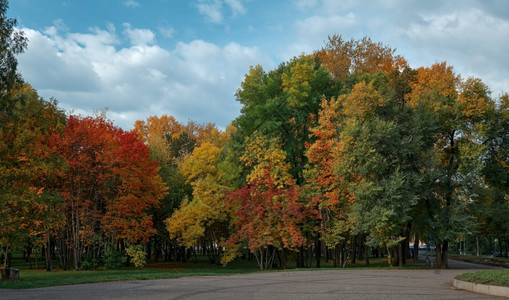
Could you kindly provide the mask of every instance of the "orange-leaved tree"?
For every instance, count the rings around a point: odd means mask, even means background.
[[[318,118],[318,125],[310,131],[315,138],[314,142],[307,145],[308,149],[306,153],[309,159],[305,175],[307,183],[306,190],[310,192],[311,200],[308,205],[314,219],[319,222],[319,232],[318,236],[330,248],[335,250],[334,265],[344,267],[348,258],[348,239],[352,229],[347,217],[351,204],[354,200],[354,196],[348,193],[347,188],[342,182],[335,169],[339,153],[335,153],[340,144],[339,133],[341,106],[340,99],[332,98],[330,100],[322,99],[321,108]],[[315,245],[319,245],[318,238]]]
[[[401,70],[407,66],[406,60],[401,56],[395,54],[395,50],[379,42],[373,42],[370,38],[366,37],[360,40],[356,40],[352,39],[348,41],[343,40],[342,35],[334,35],[329,37],[325,47],[315,53],[320,59],[322,63],[329,71],[333,75],[336,80],[343,80],[348,74],[357,72],[370,73],[382,72],[386,74],[390,74],[394,71]]]
[[[134,131],[124,132],[119,133],[116,137],[118,146],[113,152],[115,158],[111,170],[113,174],[116,192],[107,196],[104,215],[102,220],[104,230],[114,241],[125,240],[132,244],[145,243],[154,233],[152,217],[149,213],[149,209],[159,204],[159,200],[166,195],[167,189],[158,173],[158,168],[156,162],[150,160],[149,149]]]

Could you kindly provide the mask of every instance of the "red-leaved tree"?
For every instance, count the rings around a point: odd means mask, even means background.
[[[304,206],[299,202],[300,192],[299,188],[296,184],[286,187],[278,186],[270,174],[270,166],[266,166],[266,170],[264,176],[255,179],[230,194],[226,205],[233,207],[234,214],[237,218],[235,224],[235,232],[228,241],[229,245],[239,245],[244,242],[249,250],[254,254],[261,270],[266,270],[272,267],[276,251],[287,249],[298,251],[299,247],[305,244],[306,240],[301,231],[300,226],[305,221]],[[285,268],[283,259],[281,268]]]
[[[97,258],[103,247],[112,247],[119,242],[122,247],[124,241],[132,243],[146,242],[154,232],[152,221],[147,209],[156,206],[167,190],[158,174],[155,162],[150,161],[148,148],[135,132],[126,132],[116,127],[102,116],[94,117],[82,117],[70,116],[67,122],[67,126],[61,138],[59,148],[69,167],[66,173],[62,176],[61,193],[65,200],[64,212],[66,220],[65,225],[60,233],[60,244],[58,248],[60,252],[61,264],[66,268],[72,263],[74,268],[78,269],[86,252]]]

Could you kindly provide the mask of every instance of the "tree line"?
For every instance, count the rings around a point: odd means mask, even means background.
[[[4,265],[9,267],[11,252],[23,250],[28,258],[33,250],[43,250],[47,270],[52,269],[52,259],[58,258],[60,268],[90,269],[102,264],[109,268],[130,262],[141,267],[147,259],[187,261],[199,254],[207,255],[211,263],[226,264],[241,257],[257,260],[260,269],[285,268],[290,259],[300,267],[319,267],[322,256],[333,261],[336,268],[372,256],[386,256],[390,265],[404,266],[409,258],[417,259],[419,242],[436,245],[437,267],[446,268],[448,252],[467,242],[475,251],[508,251],[509,179],[509,94],[494,98],[480,78],[462,78],[444,62],[414,69],[390,47],[367,38],[346,41],[339,35],[332,35],[323,47],[311,54],[295,57],[268,72],[258,65],[250,68],[235,96],[242,105],[241,114],[223,131],[213,124],[180,123],[168,115],[154,116],[136,122],[131,132],[118,128],[102,114],[90,117],[64,114],[55,100],[43,100],[16,72],[16,56],[26,48],[27,42],[23,34],[14,30],[15,20],[6,18],[7,0],[0,2],[1,32],[0,187],[0,243]]]

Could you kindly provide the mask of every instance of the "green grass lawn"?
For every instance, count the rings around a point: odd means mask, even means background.
[[[480,284],[484,284],[509,287],[509,270],[486,270],[484,271],[480,271],[462,274],[457,276],[456,278],[463,281],[472,282]]]
[[[81,271],[66,271],[55,269],[51,272],[47,272],[43,269],[28,269],[24,268],[20,269],[20,281],[0,281],[0,288],[20,289],[75,284],[99,282],[133,280],[144,280],[153,279],[174,278],[188,276],[204,276],[217,275],[240,274],[258,272],[259,270],[257,264],[251,262],[235,263],[226,267],[211,264],[204,262],[199,262],[195,263],[149,263],[147,267],[141,268],[128,267],[111,270]]]
[[[28,264],[19,258],[13,261],[12,267],[20,269],[20,281],[0,281],[0,288],[19,289],[75,284],[100,282],[115,281],[175,278],[187,276],[204,276],[219,275],[242,274],[260,272],[256,261],[251,261],[239,259],[225,267],[218,265],[208,263],[206,257],[198,258],[197,262],[182,263],[168,262],[149,262],[146,267],[139,269],[132,267],[128,267],[112,270],[80,271],[64,271],[56,268],[50,272],[46,272],[39,262],[39,269],[29,269]],[[365,260],[357,260],[356,264],[348,264],[347,269],[371,268],[376,269],[389,268],[386,258],[374,258],[370,260],[370,265],[366,265]],[[326,262],[322,259],[321,268],[305,268],[299,269],[295,268],[295,262],[289,261],[288,268],[283,271],[315,270],[323,270],[332,269],[332,260]],[[404,269],[428,268],[421,263],[415,263],[409,262]],[[271,271],[279,271],[277,268]],[[314,259],[311,264],[314,266]]]

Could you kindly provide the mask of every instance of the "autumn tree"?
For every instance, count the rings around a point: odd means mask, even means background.
[[[27,45],[27,40],[22,31],[16,30],[17,21],[7,17],[8,1],[2,0],[0,4],[0,148],[0,217],[1,221],[0,244],[3,248],[4,258],[3,264],[9,267],[11,250],[28,243],[27,250],[31,251],[32,244],[43,245],[50,249],[50,236],[59,222],[59,216],[56,212],[62,200],[54,190],[55,177],[62,169],[64,164],[62,159],[56,152],[54,135],[63,129],[65,119],[63,114],[57,107],[55,101],[47,101],[39,97],[31,87],[23,83],[21,77],[17,72],[17,62],[16,55],[22,53]],[[46,251],[46,266],[49,271],[52,263]]]
[[[151,218],[148,214],[148,209],[156,205],[165,194],[166,189],[157,173],[156,165],[149,160],[149,149],[134,132],[126,132],[116,127],[102,116],[92,117],[82,117],[70,116],[60,141],[59,150],[66,159],[69,169],[62,177],[61,193],[65,200],[64,213],[66,217],[65,227],[61,231],[60,256],[64,267],[70,266],[71,260],[75,269],[79,268],[85,253],[90,253],[97,258],[101,249],[115,247],[119,242],[122,250],[125,246],[124,242],[136,243],[145,242],[154,233]]]
[[[111,170],[114,176],[112,181],[115,185],[114,193],[106,197],[105,213],[102,218],[103,229],[114,241],[125,240],[132,244],[146,243],[155,232],[153,225],[152,217],[149,213],[150,208],[158,206],[160,201],[167,193],[167,189],[158,173],[157,163],[150,160],[149,150],[136,133],[121,131],[115,137],[117,146],[113,150],[113,156],[116,158],[112,165]]]
[[[221,171],[219,167],[222,149],[217,146],[209,142],[203,142],[199,147],[195,148],[191,156],[184,161],[181,168],[183,174],[191,184],[193,188],[192,198],[186,199],[181,206],[166,222],[168,231],[171,237],[177,239],[179,243],[187,248],[197,245],[204,246],[207,250],[211,263],[219,263],[222,255],[222,247],[218,247],[228,236],[229,232],[230,212],[225,206],[225,193],[229,188],[221,178]]]
[[[189,120],[187,124],[181,124],[171,116],[163,115],[159,117],[152,116],[143,121],[136,121],[135,129],[149,147],[152,159],[157,161],[160,168],[159,173],[169,188],[169,192],[158,207],[154,209],[152,213],[157,235],[152,238],[150,245],[153,249],[156,261],[159,257],[161,250],[165,253],[165,259],[168,259],[178,246],[178,241],[169,238],[174,234],[168,234],[166,220],[179,209],[186,197],[189,201],[193,196],[193,187],[190,180],[182,172],[181,167],[195,149],[205,142],[211,143],[219,147],[225,143],[226,135],[219,131],[213,123],[199,124]],[[180,253],[186,250],[178,247],[178,259],[185,257]],[[152,251],[149,247],[148,254],[150,255]]]
[[[306,221],[305,208],[300,199],[300,190],[290,173],[290,166],[286,159],[286,153],[282,150],[281,146],[275,138],[270,139],[256,132],[252,137],[246,139],[247,149],[239,159],[250,169],[245,185],[230,193],[228,197],[227,205],[234,215],[235,229],[226,244],[228,251],[223,260],[223,264],[231,261],[243,243],[247,244],[247,249],[255,255],[261,270],[271,269],[276,256],[279,260],[281,268],[286,268],[286,250],[299,251],[306,243],[306,239],[302,233],[302,224]]]
[[[3,99],[10,102],[0,113],[2,126],[0,132],[0,222],[2,229],[0,233],[0,244],[4,249],[4,265],[9,266],[10,249],[18,249],[28,241],[32,244],[45,245],[49,250],[51,237],[60,222],[59,208],[62,202],[60,197],[56,190],[57,178],[65,168],[65,160],[58,154],[56,146],[58,133],[62,131],[65,125],[65,116],[57,107],[55,101],[46,101],[38,96],[36,92],[27,84],[18,89],[11,90],[8,95],[3,95]],[[51,262],[47,254],[47,270],[51,269]]]
[[[267,270],[272,268],[277,253],[276,250],[282,251],[286,249],[296,251],[307,242],[301,232],[300,224],[305,221],[303,206],[299,201],[299,186],[293,185],[285,188],[278,185],[270,173],[270,167],[268,166],[263,176],[254,178],[250,183],[230,194],[227,205],[232,207],[236,217],[235,226],[235,231],[228,241],[229,245],[240,247],[243,242],[247,244],[249,251],[254,254],[261,270]],[[281,267],[286,269],[286,261],[282,258]]]
[[[287,155],[287,160],[291,167],[290,173],[299,185],[304,184],[303,173],[303,167],[307,160],[305,153],[305,143],[310,141],[309,129],[315,123],[322,95],[330,96],[334,91],[328,72],[311,56],[301,56],[281,65],[276,69],[267,73],[259,66],[251,67],[249,71],[236,94],[238,101],[243,105],[240,116],[233,123],[238,129],[237,134],[242,137],[239,142],[250,136],[255,132],[279,139],[283,149]]]
[[[322,99],[321,108],[318,117],[318,124],[311,131],[316,140],[308,145],[307,155],[309,160],[305,175],[307,183],[306,189],[310,192],[312,199],[308,205],[314,217],[319,223],[319,234],[314,244],[318,245],[323,240],[327,247],[334,249],[334,258],[335,266],[345,266],[348,258],[348,247],[351,230],[351,224],[347,218],[350,208],[350,204],[354,201],[354,197],[350,194],[335,170],[336,162],[340,159],[336,154],[340,142],[339,133],[341,106],[339,99],[331,98],[330,100]],[[320,256],[317,252],[316,258],[318,267]],[[318,252],[320,247],[316,247]]]
[[[382,72],[387,75],[395,71],[405,68],[407,64],[406,60],[402,57],[395,54],[395,50],[387,46],[380,42],[373,42],[370,38],[365,37],[360,40],[352,39],[348,41],[343,40],[342,36],[336,34],[329,37],[326,46],[314,53],[319,58],[321,62],[333,76],[336,81],[344,80],[347,75],[353,73],[362,73],[373,74],[378,72]]]

